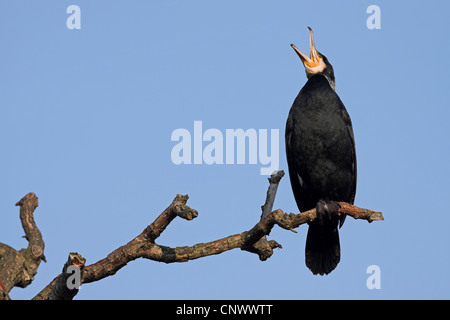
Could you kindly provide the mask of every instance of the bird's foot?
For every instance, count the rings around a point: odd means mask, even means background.
[[[336,216],[338,215],[340,207],[339,203],[334,201],[329,201],[321,200],[317,203],[316,208],[316,210],[317,218],[321,226],[322,225],[323,225],[324,220],[330,220]]]

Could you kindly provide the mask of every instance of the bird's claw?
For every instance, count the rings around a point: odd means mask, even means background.
[[[334,201],[329,201],[321,200],[317,203],[316,208],[316,210],[317,218],[321,226],[322,225],[323,225],[325,219],[330,220],[336,216],[338,214],[340,207],[339,203]]]

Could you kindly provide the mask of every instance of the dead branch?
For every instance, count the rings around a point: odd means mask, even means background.
[[[260,207],[262,210],[261,219],[262,219],[272,212],[273,206],[275,199],[278,187],[280,181],[284,175],[284,170],[273,172],[269,178],[268,177],[269,184],[264,205]],[[258,254],[261,261],[265,261],[271,256],[273,252],[273,247],[282,248],[282,246],[274,241],[268,242],[266,236],[263,236],[262,238],[253,244],[240,248],[243,250]]]
[[[9,292],[15,286],[24,288],[30,284],[37,272],[41,260],[45,261],[44,251],[45,245],[41,233],[37,227],[33,216],[35,209],[38,205],[38,197],[33,193],[29,193],[16,203],[16,206],[20,206],[20,219],[25,233],[25,237],[29,243],[27,248],[22,249],[18,251],[7,245],[1,243],[0,250],[0,299],[9,299]]]
[[[273,253],[273,249],[282,247],[275,241],[266,239],[275,225],[287,230],[293,231],[301,225],[312,221],[317,218],[315,209],[297,214],[288,214],[279,209],[272,211],[274,201],[279,181],[285,173],[281,171],[273,174],[269,180],[269,188],[264,206],[261,220],[250,230],[213,241],[189,246],[173,248],[154,243],[175,217],[192,220],[198,216],[198,212],[186,205],[189,196],[177,195],[169,206],[149,225],[137,236],[126,244],[113,251],[104,258],[91,265],[85,266],[85,259],[76,253],[71,253],[61,273],[38,294],[33,299],[39,300],[56,299],[72,299],[76,294],[78,290],[69,290],[66,286],[69,277],[66,273],[67,268],[72,264],[82,269],[80,284],[94,282],[115,274],[129,262],[139,258],[168,263],[184,262],[221,253],[238,248],[258,255],[261,261],[267,260]],[[32,214],[37,204],[37,197],[33,194],[29,194],[17,203],[21,206],[21,219],[29,244],[28,248],[18,252],[7,246],[0,243],[0,298],[7,299],[9,291],[15,286],[24,286],[30,283],[38,265],[37,261],[43,259],[43,251],[44,245],[39,231],[34,223]],[[382,213],[357,207],[347,203],[340,202],[339,214],[345,214],[357,219],[362,219],[370,222],[383,219]],[[34,262],[31,266],[34,273],[24,276],[25,270],[16,265],[26,260],[19,255],[31,256]]]
[[[77,287],[71,288],[68,287],[68,282],[71,281],[71,274],[68,270],[71,266],[75,266],[76,270],[80,272],[79,277],[81,279],[84,270],[85,260],[80,254],[76,253],[70,253],[67,261],[64,266],[61,274],[56,278],[54,283],[48,296],[48,300],[72,300],[75,295],[77,294],[79,289]]]
[[[275,171],[268,180],[269,182],[269,187],[267,191],[266,199],[265,204],[260,208],[262,208],[262,212],[261,219],[265,217],[270,213],[272,212],[272,210],[276,195],[279,183],[285,174],[283,170],[279,170],[281,171]]]
[[[272,255],[274,248],[282,248],[275,240],[266,241],[258,246],[254,246],[261,238],[269,234],[275,225],[287,230],[292,230],[303,224],[317,219],[315,209],[298,214],[287,214],[279,209],[272,212],[260,221],[250,230],[207,243],[200,243],[193,246],[177,247],[173,248],[156,244],[154,241],[176,216],[190,220],[198,216],[196,211],[186,206],[187,196],[177,195],[169,206],[152,224],[145,228],[143,232],[125,245],[113,251],[105,258],[91,265],[85,267],[82,279],[82,284],[97,281],[114,274],[129,262],[139,258],[144,258],[155,261],[168,263],[183,262],[222,253],[237,248],[258,254],[260,260],[265,260]],[[346,214],[356,219],[363,219],[368,221],[383,220],[382,212],[359,208],[341,201],[339,214]],[[46,294],[42,291],[40,298],[46,298]],[[50,290],[49,285],[45,290]]]

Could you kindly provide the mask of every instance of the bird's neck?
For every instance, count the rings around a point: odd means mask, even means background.
[[[332,78],[328,75],[324,73],[312,74],[308,74],[307,72],[307,78],[309,79],[315,75],[322,76],[326,78],[331,88],[335,91],[336,91],[336,87],[334,77]]]
[[[333,90],[336,91],[336,87],[335,80],[330,78],[330,77],[324,74],[322,75],[326,78],[330,85]]]

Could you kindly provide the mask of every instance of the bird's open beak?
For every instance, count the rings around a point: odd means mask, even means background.
[[[310,57],[307,56],[300,51],[295,45],[291,44],[291,46],[296,52],[300,58],[304,65],[310,68],[314,68],[318,66],[319,66],[321,58],[315,47],[313,33],[312,29],[308,27],[308,28],[310,32]]]

